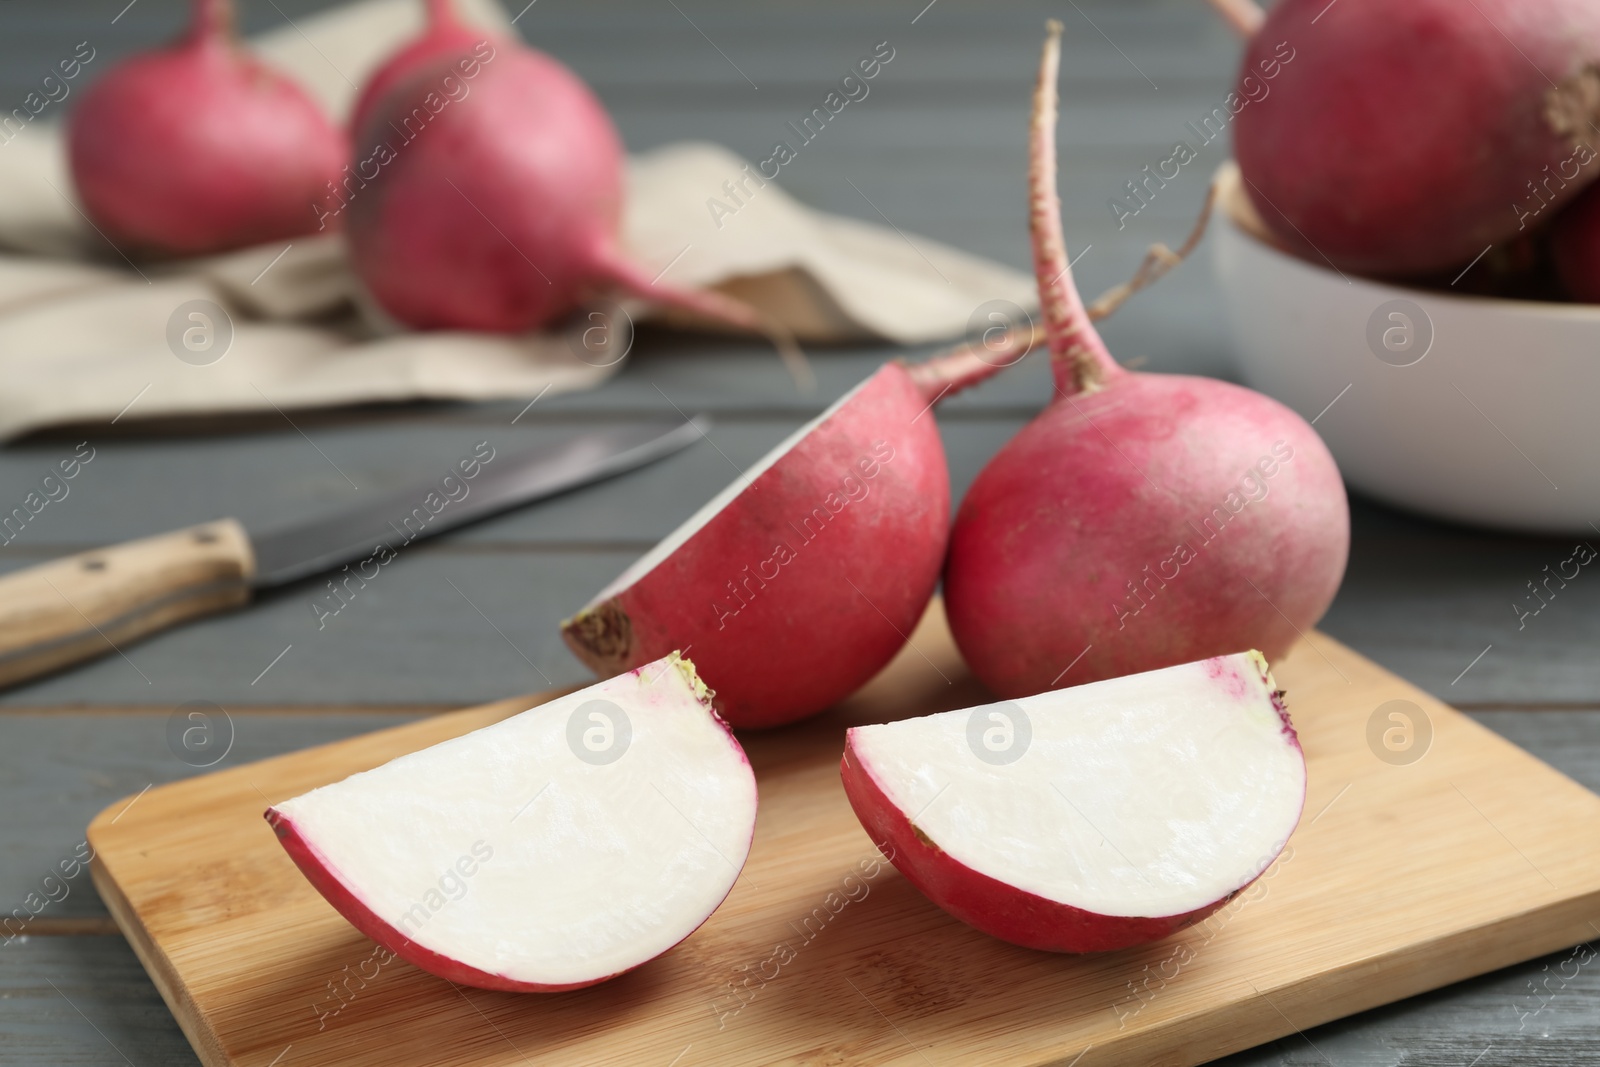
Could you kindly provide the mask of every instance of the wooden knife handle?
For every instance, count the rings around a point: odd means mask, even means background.
[[[110,653],[141,637],[193,617],[247,603],[256,562],[248,537],[240,523],[228,519],[69,556],[0,576],[0,687],[76,662]]]

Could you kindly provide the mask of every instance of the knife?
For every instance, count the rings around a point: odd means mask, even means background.
[[[586,432],[564,443],[501,457],[462,459],[443,476],[370,497],[357,504],[298,523],[254,532],[230,518],[63,557],[0,577],[0,687],[116,650],[123,644],[195,617],[247,604],[254,589],[278,586],[348,563],[366,561],[386,549],[397,554],[407,544],[556,493],[643,466],[679,450],[704,435],[709,420],[698,416],[668,429],[656,424]]]

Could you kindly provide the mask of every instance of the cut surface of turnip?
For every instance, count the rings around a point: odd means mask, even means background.
[[[1206,917],[1261,875],[1282,851],[1301,814],[1307,781],[1303,753],[1263,656],[1250,651],[986,706],[849,730],[841,771],[848,798],[865,829],[894,865],[936,905],[978,929],[1028,948],[1076,952],[1115,949],[1158,939]]]
[[[699,927],[729,893],[749,852],[757,805],[755,779],[741,747],[710,708],[710,695],[689,662],[676,655],[276,805],[266,813],[282,844],[313,886],[356,928],[405,960],[459,984],[514,991],[556,991],[587,986],[634,968],[672,948]]]

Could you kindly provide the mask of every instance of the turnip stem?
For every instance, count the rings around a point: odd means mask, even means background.
[[[1006,331],[996,343],[991,344],[987,336],[977,341],[961,343],[934,355],[927,360],[907,365],[907,371],[929,404],[982,382],[1018,362],[1046,338],[1045,329],[1030,323]]]
[[[987,333],[979,340],[962,342],[906,367],[908,372],[929,403],[979,384],[1001,371],[1017,364],[1034,349],[1047,340],[1047,331],[1030,320],[1025,325],[1007,329],[996,342]],[[1111,317],[1134,294],[1157,281],[1191,254],[1205,233],[1215,200],[1216,190],[1214,185],[1209,188],[1195,225],[1182,246],[1175,252],[1161,243],[1152,246],[1132,278],[1105,291],[1086,308],[1086,316],[1091,323]]]
[[[454,26],[459,24],[454,7],[454,0],[426,0],[427,15],[430,28],[436,29]]]
[[[1163,243],[1152,245],[1138,268],[1129,281],[1109,289],[1088,306],[1088,317],[1095,322],[1111,316],[1132,295],[1162,277],[1190,255],[1204,235],[1213,209],[1217,191],[1214,182],[1208,190],[1195,225],[1183,245],[1175,252]]]
[[[235,12],[232,0],[196,0],[191,32],[194,37],[224,39],[231,38],[235,24]]]
[[[1060,202],[1056,187],[1056,156],[1057,87],[1061,22],[1050,19],[1035,92],[1030,145],[1029,192],[1030,228],[1040,299],[1058,391],[1067,395],[1098,390],[1124,372],[1115,362],[1091,322],[1073,280],[1062,231]]]

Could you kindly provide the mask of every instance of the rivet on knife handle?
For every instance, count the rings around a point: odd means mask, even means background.
[[[148,634],[196,616],[217,612],[247,603],[255,564],[250,542],[241,524],[227,519],[73,555],[0,576],[0,685],[8,685],[72,663],[110,653]]]

